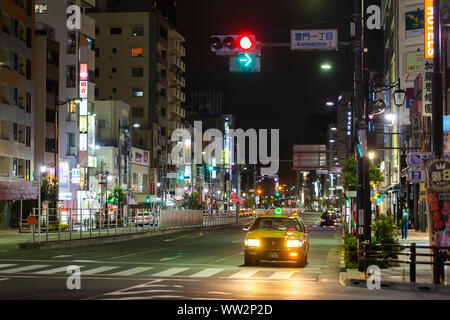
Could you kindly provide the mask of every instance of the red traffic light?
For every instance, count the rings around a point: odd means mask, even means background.
[[[254,45],[254,43],[250,36],[242,36],[239,40],[239,45],[242,50],[251,50]]]

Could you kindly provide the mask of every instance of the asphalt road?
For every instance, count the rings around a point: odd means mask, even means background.
[[[422,293],[387,290],[371,290],[363,288],[343,286],[339,283],[340,259],[338,253],[341,247],[342,228],[328,227],[320,229],[317,225],[320,216],[316,214],[305,214],[302,219],[311,227],[308,265],[304,268],[295,268],[289,265],[268,264],[249,267],[243,266],[243,253],[242,246],[245,235],[241,225],[218,230],[186,231],[115,243],[81,247],[39,250],[23,250],[5,253],[0,256],[0,299],[190,299],[298,300],[307,299],[449,299],[449,296],[430,293]],[[67,274],[67,266],[77,266],[81,269],[80,282],[81,289],[69,289],[67,285],[68,279],[71,274]],[[76,285],[72,277],[69,282]]]

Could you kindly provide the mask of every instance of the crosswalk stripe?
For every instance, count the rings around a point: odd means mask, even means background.
[[[6,281],[10,279],[8,278],[0,278],[0,283],[2,281]]]
[[[210,277],[224,270],[225,269],[214,269],[210,268],[212,269],[206,269],[196,273],[192,275],[189,276],[191,277],[196,277],[203,278]]]
[[[0,271],[0,273],[7,273],[7,274],[23,272],[37,269],[41,269],[47,267],[49,267],[49,265],[31,265],[29,266],[21,267]]]
[[[137,274],[143,272],[144,272],[155,268],[152,267],[137,267],[129,269],[126,270],[111,274],[111,275],[116,276],[128,276]]]
[[[82,275],[91,275],[100,273],[119,268],[118,266],[106,266],[102,267],[98,267],[93,269],[87,270],[82,272]]]
[[[66,273],[67,271],[68,266],[63,266],[65,267],[61,267],[42,271],[36,272],[33,274],[47,275],[59,273]],[[77,266],[80,268],[85,267],[83,266]]]
[[[178,273],[180,273],[189,269],[190,268],[170,268],[170,269],[163,271],[160,272],[152,275],[152,276],[161,277],[170,276],[174,275]]]
[[[283,271],[277,271],[268,278],[269,279],[288,279],[294,274],[293,272]]]
[[[229,278],[249,278],[253,275],[257,273],[260,270],[242,270],[230,276]]]
[[[4,268],[14,266],[17,264],[0,264],[0,268]]]

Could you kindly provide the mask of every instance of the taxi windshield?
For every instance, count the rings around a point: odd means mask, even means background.
[[[295,219],[283,218],[277,218],[265,217],[263,218],[258,218],[252,226],[250,230],[252,231],[257,230],[270,230],[291,231],[300,231],[300,227],[298,223],[297,223]]]

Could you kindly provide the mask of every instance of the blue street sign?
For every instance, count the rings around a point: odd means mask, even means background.
[[[434,158],[434,157],[432,152],[412,152],[407,155],[406,161],[409,166],[424,166],[424,160],[426,160]],[[450,156],[450,154],[448,153],[444,153],[445,158],[446,157]]]
[[[421,183],[426,181],[426,174],[424,169],[420,169],[410,168],[408,171],[408,181],[414,183]]]
[[[291,30],[291,50],[331,50],[338,50],[338,29],[331,29],[311,30],[305,29],[307,30]]]

